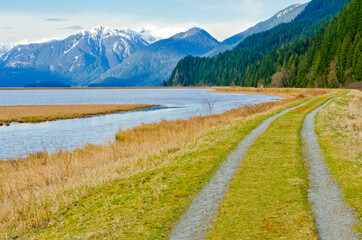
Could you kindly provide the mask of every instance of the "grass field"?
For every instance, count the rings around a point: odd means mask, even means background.
[[[42,105],[20,106],[0,106],[0,125],[1,125],[13,122],[21,122],[19,123],[28,122],[35,123],[39,122],[52,121],[63,119],[83,118],[98,115],[108,114],[121,112],[132,111],[140,110],[152,107],[153,105],[128,104],[114,105],[103,105]]]
[[[333,102],[320,112],[317,118],[316,127],[320,145],[327,164],[330,169],[332,175],[338,182],[342,189],[344,199],[349,206],[355,209],[358,215],[356,218],[357,222],[355,227],[358,232],[362,233],[362,91],[352,91],[347,94],[337,98]]]
[[[38,153],[23,159],[0,163],[0,238],[18,236],[27,239],[166,239],[174,225],[197,193],[241,140],[248,133],[265,119],[285,108],[297,105],[307,100],[301,98],[307,96],[319,96],[321,92],[304,91],[297,94],[294,88],[289,94],[289,99],[233,110],[222,114],[203,117],[196,117],[188,120],[166,121],[156,124],[146,124],[133,129],[116,133],[118,141],[100,146],[89,145],[71,152],[63,151],[56,154]],[[233,183],[236,199],[237,205],[233,204],[227,205],[227,211],[220,211],[218,220],[231,209],[233,219],[241,204],[251,202],[253,209],[261,212],[250,216],[248,223],[241,221],[240,226],[225,222],[226,227],[224,232],[218,230],[223,222],[217,221],[214,230],[210,234],[210,238],[221,238],[238,232],[226,231],[231,226],[252,239],[263,238],[308,239],[316,239],[314,223],[306,195],[308,183],[302,159],[299,132],[304,115],[309,111],[327,99],[327,97],[318,97],[310,103],[276,120],[252,147],[243,163],[243,167]],[[239,187],[250,192],[245,198],[240,198]],[[243,185],[242,181],[252,184],[253,188]],[[266,155],[260,161],[255,158]],[[243,173],[245,166],[249,174]],[[236,181],[238,177],[243,178],[241,182]],[[226,200],[234,198],[229,194]],[[248,210],[244,208],[240,212]]]

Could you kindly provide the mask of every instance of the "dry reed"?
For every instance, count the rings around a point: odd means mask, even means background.
[[[76,201],[86,196],[99,187],[113,182],[123,177],[130,176],[140,172],[150,170],[168,163],[174,156],[183,153],[188,142],[209,132],[221,125],[234,120],[265,112],[295,100],[296,99],[285,99],[275,102],[269,102],[247,107],[232,110],[221,114],[202,117],[194,117],[188,120],[165,121],[155,124],[144,124],[136,128],[116,133],[118,141],[111,143],[106,143],[101,146],[88,145],[72,152],[63,150],[55,154],[48,154],[44,152],[30,155],[26,158],[10,161],[0,162],[0,238],[24,233],[34,228],[42,228],[53,224],[56,218]],[[162,156],[154,159],[155,154]]]
[[[134,104],[104,105],[100,104],[98,105],[42,105],[20,106],[0,106],[0,123],[21,122],[36,122],[53,121],[59,119],[64,119],[83,118],[98,115],[115,113],[122,112],[139,110],[149,108],[155,105],[148,105],[140,104],[138,105]]]
[[[333,102],[321,111],[317,117],[317,123],[316,127],[319,137],[319,141],[327,164],[333,177],[341,187],[341,192],[346,203],[356,211],[356,230],[362,234],[362,197],[361,193],[362,185],[362,113],[362,91],[352,90],[345,95],[335,99]]]
[[[261,95],[274,96],[278,96],[286,98],[305,97],[312,97],[321,96],[329,93],[334,90],[330,89],[326,89],[304,88],[257,88],[247,87],[249,88],[243,87],[215,87],[216,92],[223,93],[233,93],[253,95]]]

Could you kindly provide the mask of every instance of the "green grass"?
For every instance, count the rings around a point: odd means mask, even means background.
[[[361,122],[360,108],[356,107],[354,110],[350,110],[349,107],[357,92],[353,91],[337,98],[317,115],[317,132],[319,139],[319,143],[326,162],[330,170],[331,174],[342,188],[341,190],[343,194],[344,199],[349,206],[353,207],[358,215],[356,218],[357,222],[355,228],[358,232],[362,234],[362,161]]]
[[[23,236],[23,239],[31,238],[36,239],[166,239],[171,232],[173,226],[185,211],[194,197],[208,181],[221,164],[242,139],[264,120],[282,109],[278,109],[273,112],[265,113],[229,123],[207,135],[190,142],[187,153],[178,156],[169,164],[148,172],[141,173],[135,176],[122,179],[108,186],[104,186],[89,196],[80,201],[63,213],[56,223]],[[303,99],[287,105],[288,108],[299,104],[308,99]],[[154,156],[154,158],[161,158],[164,156]]]
[[[307,194],[308,186],[308,174],[303,157],[300,133],[305,115],[329,99],[325,96],[314,100],[307,104],[276,119],[270,126],[255,142],[250,148],[243,161],[239,172],[235,175],[228,191],[217,215],[216,221],[213,225],[208,235],[208,239],[317,239],[316,228]]]

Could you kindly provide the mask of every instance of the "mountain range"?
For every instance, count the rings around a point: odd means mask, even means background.
[[[34,71],[35,74],[26,76],[28,83],[39,81],[39,72],[47,75],[55,77],[63,82],[73,86],[85,86],[92,80],[99,77],[103,73],[109,69],[116,66],[141,48],[148,46],[150,43],[140,34],[131,30],[114,30],[107,27],[98,26],[88,31],[83,31],[60,41],[56,40],[40,44],[32,44],[15,47],[1,57],[0,61],[3,68],[9,71],[8,78],[13,78],[14,86],[18,80],[17,77],[23,77],[21,73],[24,69]]]
[[[91,86],[156,86],[160,84],[160,80],[162,81],[167,79],[179,60],[188,55],[196,56],[200,56],[218,46],[219,42],[208,33],[200,28],[193,28],[185,32],[177,34],[168,39],[162,40],[139,50],[134,54],[117,66],[109,70],[93,83]]]
[[[49,42],[16,46],[9,51],[0,45],[0,87],[20,87],[49,82],[58,82],[72,86],[157,86],[169,78],[178,61],[187,56],[213,56],[225,50],[230,50],[248,36],[260,32],[270,29],[283,23],[290,22],[302,12],[307,4],[301,5],[293,5],[279,12],[269,19],[245,31],[235,35],[220,43],[207,32],[199,28],[193,28],[185,32],[177,34],[167,39],[160,40],[152,35],[146,30],[137,32],[129,29],[117,30],[101,26],[72,35],[63,40],[54,40]]]

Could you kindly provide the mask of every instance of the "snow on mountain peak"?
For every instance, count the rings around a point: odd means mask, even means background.
[[[17,42],[7,45],[5,46],[9,49],[11,49],[17,46],[23,45],[38,44],[47,43],[52,41],[56,41],[59,39],[55,38],[45,38],[40,40],[34,41],[27,39],[25,39],[21,41]]]
[[[89,30],[83,30],[82,33],[84,34],[88,34],[93,37],[102,36],[100,35],[107,36],[114,36],[118,35],[116,30],[114,30],[107,26],[103,26],[99,25],[95,27],[94,27]]]
[[[283,10],[278,13],[277,14],[277,18],[279,18],[286,15],[288,12],[292,11],[296,8],[300,6],[300,4],[296,4],[294,5],[293,5],[289,7],[288,8]]]
[[[103,26],[99,25],[99,26],[94,27],[89,30],[83,30],[81,33],[82,35],[86,35],[95,40],[97,40],[104,39],[108,37],[119,36],[128,39],[128,40],[140,38],[147,42],[149,44],[150,44],[160,39],[154,37],[149,33],[148,32],[136,31],[126,27],[118,29],[113,29],[107,26]]]
[[[8,48],[2,43],[0,43],[0,50],[6,50]]]
[[[138,29],[137,32],[138,32],[142,35],[144,39],[150,43],[156,42],[157,41],[163,39],[169,38],[179,33],[188,31],[188,30],[192,28],[193,25],[181,25],[169,27],[158,27],[149,24],[144,27]]]
[[[2,43],[0,43],[0,57],[3,55],[8,52],[8,47],[7,47]]]
[[[162,39],[162,37],[155,34],[154,34],[156,27],[151,25],[147,25],[146,27],[139,28],[137,31],[143,38],[145,40],[149,43],[153,43]]]

